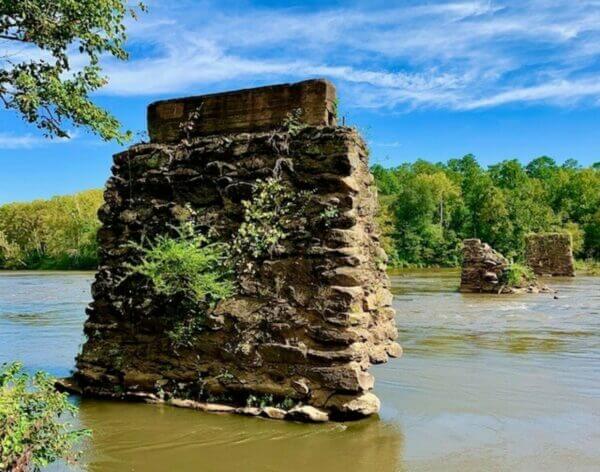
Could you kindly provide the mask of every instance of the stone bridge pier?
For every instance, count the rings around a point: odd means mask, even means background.
[[[277,418],[319,421],[356,419],[376,413],[381,403],[371,391],[375,381],[368,367],[400,355],[389,281],[385,271],[386,255],[381,248],[374,218],[377,208],[376,188],[368,166],[368,150],[356,129],[336,125],[335,87],[326,80],[310,81],[156,102],[148,106],[149,143],[135,145],[115,155],[112,175],[106,184],[105,202],[100,211],[100,264],[92,290],[93,298],[85,325],[86,338],[73,379],[63,382],[63,387],[88,395],[166,403],[211,411],[226,411]],[[226,242],[235,236],[243,219],[243,202],[251,199],[256,181],[278,177],[296,194],[305,197],[305,228],[285,239],[277,250],[254,261],[256,269],[250,274],[237,274],[235,294],[215,305],[191,344],[174,349],[167,334],[171,320],[187,308],[175,297],[158,296],[149,281],[129,274],[127,267],[139,260],[139,249],[129,243],[151,241],[159,235],[172,233],[172,228],[192,218],[195,227]]]

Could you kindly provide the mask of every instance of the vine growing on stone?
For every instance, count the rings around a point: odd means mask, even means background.
[[[231,248],[233,258],[237,261],[236,266],[252,263],[248,261],[273,256],[282,242],[292,234],[300,232],[306,224],[305,210],[311,193],[305,191],[297,193],[283,180],[276,178],[256,181],[251,200],[242,201],[244,212],[243,221],[232,241]]]
[[[220,300],[230,297],[234,291],[232,272],[228,263],[229,248],[227,244],[209,241],[207,237],[198,233],[192,223],[188,222],[176,229],[177,237],[162,235],[158,236],[155,241],[146,245],[135,243],[130,244],[141,253],[141,258],[138,264],[128,266],[129,275],[139,274],[150,280],[154,292],[167,298],[182,297],[184,308],[181,312],[181,317],[175,320],[167,334],[174,348],[190,347],[197,333],[202,330],[202,324],[205,313]]]

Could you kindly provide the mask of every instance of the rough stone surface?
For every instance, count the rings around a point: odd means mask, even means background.
[[[313,126],[332,126],[336,125],[335,104],[335,86],[326,80],[310,80],[297,83],[278,85],[206,95],[160,101],[150,104],[148,112],[148,130],[152,142],[174,143],[180,140],[180,124],[186,121],[190,113],[199,112],[193,132],[195,136],[222,133],[252,132],[268,130],[280,125],[289,113],[295,110],[302,110],[302,121]]]
[[[264,407],[262,410],[262,414],[267,417],[273,419],[284,419],[287,413],[286,410],[280,408],[272,407]]]
[[[478,239],[468,239],[463,241],[463,262],[462,266],[460,292],[467,292],[507,294],[530,293],[555,293],[548,286],[540,284],[538,280],[521,281],[519,285],[511,286],[507,283],[507,270],[509,266],[508,260],[502,255]]]
[[[302,406],[297,406],[288,411],[286,416],[288,419],[300,421],[311,422],[325,422],[329,420],[328,413],[322,410],[308,405]]]
[[[372,392],[368,392],[358,397],[349,397],[345,395],[335,395],[330,398],[326,405],[328,409],[332,411],[333,416],[340,416],[345,418],[352,417],[365,417],[379,412],[380,408],[380,401]]]
[[[467,239],[463,241],[463,256],[460,291],[465,292],[498,292],[501,288],[500,282],[503,274],[509,264],[508,260],[499,253],[491,248],[487,243],[483,243],[478,239]]]
[[[572,250],[572,240],[570,235],[566,233],[547,233],[543,234],[533,234],[526,237],[526,257],[527,263],[532,269],[536,275],[569,276],[575,276],[574,262]]]
[[[116,155],[99,215],[103,225],[99,232],[100,266],[92,288],[93,299],[84,328],[88,338],[77,360],[75,379],[85,395],[102,395],[124,399],[142,395],[153,401],[190,400],[189,407],[207,410],[206,401],[235,406],[235,412],[280,417],[281,412],[243,409],[250,396],[269,399],[274,407],[283,402],[325,412],[335,411],[337,420],[368,415],[378,411],[378,402],[364,394],[372,388],[374,379],[367,371],[371,363],[379,363],[400,354],[387,276],[381,262],[382,252],[374,219],[377,203],[376,188],[369,170],[365,143],[354,129],[334,126],[307,126],[295,134],[281,128],[258,132],[196,136],[174,144],[140,144]],[[276,175],[297,191],[310,190],[305,230],[286,238],[276,252],[258,261],[254,276],[239,281],[240,288],[232,298],[221,301],[206,319],[206,325],[189,346],[173,349],[167,334],[170,321],[183,309],[178,300],[157,295],[148,280],[128,274],[127,263],[135,263],[140,253],[128,242],[148,241],[189,219],[191,210],[197,229],[215,232],[224,241],[237,233],[243,210],[241,201],[249,197],[255,181]],[[338,214],[325,224],[319,215],[333,204]],[[343,403],[327,404],[336,395],[343,395]],[[298,419],[305,411],[284,416]]]

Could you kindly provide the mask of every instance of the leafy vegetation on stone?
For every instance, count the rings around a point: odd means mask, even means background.
[[[177,237],[161,235],[147,245],[139,244],[131,244],[141,253],[141,259],[139,264],[128,266],[130,273],[140,274],[148,278],[152,283],[154,290],[159,294],[169,297],[176,295],[182,295],[192,301],[201,304],[213,305],[219,300],[229,297],[233,292],[233,283],[231,279],[231,272],[227,264],[228,248],[224,243],[211,242],[203,235],[198,233],[190,222],[177,229]]]
[[[244,219],[233,239],[232,246],[232,254],[238,259],[244,260],[247,258],[258,259],[272,254],[280,243],[288,237],[292,231],[296,232],[304,226],[306,218],[304,211],[310,195],[308,192],[294,193],[284,181],[276,178],[256,181],[251,200],[242,201],[244,212]]]
[[[27,122],[37,125],[48,137],[69,137],[64,121],[90,129],[105,140],[116,140],[121,142],[130,138],[131,133],[121,131],[118,119],[90,101],[90,95],[107,83],[99,65],[101,57],[106,55],[121,60],[127,60],[127,54],[123,47],[126,40],[125,21],[137,13],[123,0],[0,0],[0,39],[5,40],[9,48],[5,56],[0,56],[0,101],[7,109],[17,111]],[[72,61],[75,51],[88,61],[79,71],[73,71]],[[19,53],[26,47],[31,48],[30,58],[35,56],[39,59],[19,59]],[[144,5],[140,3],[138,9],[145,10]]]
[[[246,399],[246,406],[260,408],[271,407],[280,408],[284,410],[289,410],[294,407],[297,403],[292,399],[286,396],[282,401],[277,401],[273,395],[271,394],[256,395],[250,394]]]
[[[287,114],[287,115],[283,122],[283,129],[291,136],[295,136],[301,131],[307,127],[307,125],[302,119],[303,110],[298,108]]]
[[[59,460],[74,462],[79,454],[74,450],[77,442],[91,433],[87,430],[76,430],[64,418],[75,413],[78,409],[68,402],[67,394],[56,391],[54,387],[54,380],[45,373],[39,372],[32,376],[24,372],[21,364],[15,363],[2,366],[0,373],[0,470],[38,470]]]
[[[329,228],[332,224],[332,221],[340,215],[339,208],[332,206],[327,206],[318,216],[318,220],[322,223],[325,228]]]
[[[160,235],[152,242],[144,244],[134,243],[129,244],[140,253],[140,263],[127,265],[129,275],[140,274],[148,279],[156,293],[170,298],[178,295],[184,297],[184,308],[179,319],[173,321],[172,328],[166,332],[174,349],[190,347],[202,328],[203,314],[220,300],[233,296],[235,288],[235,276],[251,268],[253,260],[267,256],[272,253],[280,242],[289,236],[289,230],[302,228],[304,217],[303,212],[307,194],[294,195],[287,184],[279,179],[271,178],[256,183],[251,200],[243,201],[244,220],[231,242],[210,242],[207,237],[197,232],[193,224],[189,222],[176,229],[177,236]]]
[[[180,321],[176,321],[172,329],[171,329],[166,333],[170,341],[173,348],[176,349],[191,347],[197,335],[202,329],[202,320],[192,316]]]
[[[158,294],[168,298],[178,296],[182,298],[182,309],[177,317],[171,319],[171,326],[166,333],[174,350],[191,347],[198,333],[202,331],[206,312],[220,300],[230,297],[234,292],[234,283],[229,262],[229,247],[226,243],[211,242],[203,235],[197,232],[193,224],[189,222],[176,229],[176,236],[160,235],[152,242],[145,244],[133,243],[129,244],[140,252],[140,263],[127,265],[129,275],[139,274],[147,278],[151,283],[153,290]]]
[[[525,265],[519,263],[513,262],[506,269],[503,275],[504,277],[503,283],[510,287],[522,287],[536,280],[536,277],[531,268]]]

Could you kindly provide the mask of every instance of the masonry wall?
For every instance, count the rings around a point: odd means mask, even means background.
[[[528,235],[526,239],[526,257],[527,263],[537,275],[568,276],[573,276],[575,275],[571,236],[566,233],[544,233]]]
[[[364,142],[354,129],[332,126],[309,126],[294,134],[284,130],[200,136],[173,144],[141,144],[116,155],[100,215],[103,226],[99,233],[101,264],[93,286],[93,296],[84,330],[88,338],[78,359],[75,377],[84,394],[157,400],[187,399],[199,402],[226,402],[241,411],[249,395],[292,400],[294,404],[315,406],[322,418],[347,419],[374,414],[379,408],[379,401],[370,391],[375,383],[368,366],[400,355],[385,260],[374,221],[377,199]],[[174,350],[166,334],[170,320],[183,307],[174,300],[157,296],[147,280],[127,273],[126,264],[136,262],[140,253],[127,242],[147,240],[172,231],[172,227],[192,218],[198,228],[215,233],[222,240],[229,240],[241,225],[242,201],[249,198],[255,181],[276,175],[297,191],[312,191],[307,209],[307,229],[287,239],[279,252],[259,261],[256,275],[240,277],[238,294],[219,303],[192,346]],[[333,206],[339,211],[326,225],[317,215]]]
[[[467,239],[463,241],[462,253],[463,257],[461,275],[460,292],[477,292],[498,293],[502,288],[501,282],[505,271],[509,265],[507,259],[487,244],[478,239]]]

